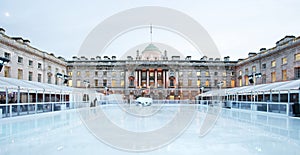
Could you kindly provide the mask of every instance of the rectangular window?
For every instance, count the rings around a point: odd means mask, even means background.
[[[218,80],[214,80],[214,86],[218,86]]]
[[[59,78],[56,76],[55,77],[55,84],[58,85]]]
[[[103,71],[103,75],[106,76],[107,76],[107,71]]]
[[[205,85],[207,87],[209,87],[210,83],[209,80],[206,80]]]
[[[214,72],[214,75],[217,76],[218,74],[218,72]]]
[[[276,82],[276,72],[272,72],[271,75],[271,82]]]
[[[210,76],[209,71],[206,71],[205,74],[205,76]]]
[[[201,82],[199,78],[197,81],[197,86],[200,87],[201,86]]]
[[[96,79],[94,80],[95,86],[96,87],[98,87],[98,79]]]
[[[90,77],[90,72],[88,71],[85,72],[86,76],[86,77]]]
[[[120,73],[121,77],[124,77],[125,75],[123,71]]]
[[[40,74],[38,74],[38,82],[41,82],[42,80],[42,75]]]
[[[242,70],[240,70],[239,73],[240,76],[242,76]]]
[[[67,74],[70,76],[72,76],[72,71]]]
[[[188,86],[191,87],[192,85],[192,80],[190,78],[188,81]]]
[[[71,79],[69,80],[68,81],[68,85],[69,87],[73,87],[73,84]]]
[[[49,85],[50,83],[51,85],[51,76],[48,76],[48,81],[47,79]]]
[[[103,81],[103,86],[106,87],[107,85],[107,80],[105,78]]]
[[[81,74],[81,72],[79,71],[77,71],[77,76],[80,76]]]
[[[272,60],[274,61],[271,61],[271,67],[276,67],[276,60]]]
[[[129,85],[130,87],[134,87],[134,80],[132,79],[130,80],[129,81]],[[170,83],[173,83],[171,81],[170,81]],[[171,84],[170,84],[170,85],[171,85]]]
[[[76,81],[76,86],[79,87],[81,87],[81,81],[79,80]]]
[[[48,75],[48,81],[47,79],[48,84],[51,84],[52,82],[51,75]]]
[[[231,87],[235,87],[235,80],[231,80]]]
[[[116,72],[114,72],[116,71],[112,72],[112,77],[116,77]]]
[[[266,75],[264,73],[262,76],[262,84],[266,84]]]
[[[256,73],[256,66],[252,66],[252,73]]]
[[[29,60],[28,63],[29,66],[33,66],[33,61],[31,60]]]
[[[282,65],[287,64],[287,58],[285,57],[286,58],[282,58]]]
[[[249,84],[249,77],[247,76],[245,76],[245,85],[248,86]]]
[[[51,66],[48,66],[48,71],[52,72],[51,71]]]
[[[130,76],[135,76],[135,72],[133,71],[131,71],[130,74]]]
[[[266,64],[262,64],[262,69],[266,69]]]
[[[227,87],[227,85],[226,80],[223,80],[223,87]]]
[[[182,87],[183,85],[183,80],[180,80],[179,83],[179,87]]]
[[[179,72],[179,77],[183,77],[183,72]]]
[[[10,53],[5,52],[4,55],[4,57],[10,60],[11,56]]]
[[[95,71],[95,76],[98,76],[98,71]]]
[[[299,61],[300,59],[300,53],[296,54],[295,55],[295,59],[294,57],[295,61]]]
[[[55,70],[55,73],[58,73],[59,71],[59,69],[57,67]]]
[[[116,87],[116,80],[114,78],[112,81],[112,87]]]
[[[10,67],[6,66],[4,68],[4,77],[10,77]]]
[[[282,70],[282,80],[285,81],[287,80],[287,70]]]
[[[225,76],[226,76],[226,72],[223,72],[222,75]]]
[[[294,67],[295,79],[300,79],[300,67],[296,67],[295,69]]]
[[[40,63],[38,63],[38,69],[42,69],[42,64]]]
[[[23,57],[20,57],[19,55],[18,59],[18,63],[23,63]]]
[[[28,81],[32,81],[32,79],[33,73],[31,72],[29,72],[28,77]]]
[[[150,71],[149,74],[150,77],[154,77],[154,72],[152,71]]]
[[[245,75],[248,75],[249,73],[249,71],[247,67],[245,70]]]
[[[18,79],[23,79],[23,70],[22,69],[18,69]]]
[[[142,72],[142,79],[145,80],[146,80],[146,72]]]
[[[242,84],[242,79],[239,79],[239,85],[241,88]]]
[[[124,80],[121,80],[121,87],[124,87]]]
[[[192,72],[188,72],[188,76],[191,77],[192,76]]]
[[[160,72],[157,72],[157,79],[162,80],[163,78],[162,72],[158,71]],[[179,75],[180,77],[180,72]]]
[[[198,72],[196,73],[198,77],[201,76],[201,72],[200,71],[196,71]]]

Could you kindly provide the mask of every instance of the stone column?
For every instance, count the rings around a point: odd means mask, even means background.
[[[157,70],[155,70],[155,88],[157,88]]]
[[[124,86],[126,90],[128,87],[128,72],[127,74],[128,70],[125,70],[124,75],[125,73],[124,78],[125,76],[124,81]]]
[[[147,86],[146,87],[150,86],[149,85],[149,70],[147,70]]]
[[[167,71],[165,72],[166,76],[166,88],[168,88],[169,82],[169,71]]]
[[[138,72],[139,71],[135,70],[135,77],[134,81],[135,87],[138,87]]]
[[[139,77],[138,82],[139,82],[139,86],[141,86],[141,70],[137,71],[139,72],[139,76],[137,77]]]
[[[165,88],[165,70],[162,70],[162,78],[163,76],[162,80],[163,78],[163,83],[162,88]]]

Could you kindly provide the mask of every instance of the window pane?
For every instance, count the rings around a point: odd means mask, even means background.
[[[28,77],[28,81],[32,81],[32,72],[29,72]]]
[[[256,73],[256,66],[253,66],[252,69],[252,73]]]
[[[274,59],[271,63],[271,67],[275,67],[276,65],[276,61]]]
[[[282,80],[285,81],[287,80],[287,70],[282,70]]]
[[[272,72],[271,75],[271,81],[274,82],[276,81],[276,72]]]
[[[205,85],[207,87],[209,87],[210,83],[209,84],[209,80],[206,80]]]
[[[295,55],[295,61],[299,61],[300,59],[300,53],[299,53]]]
[[[94,80],[95,86],[96,88],[98,85],[98,80],[96,79]]]
[[[286,64],[287,62],[287,58],[282,58],[282,64]]]
[[[38,82],[39,82],[43,81],[41,80],[42,78],[41,74],[38,74]]]
[[[23,57],[18,57],[18,63],[23,63]]]
[[[192,86],[192,80],[189,79],[188,81],[188,85],[189,87]]]
[[[198,87],[201,86],[201,82],[199,78],[197,81],[197,85]]]
[[[231,87],[235,87],[235,80],[231,80]]]
[[[18,69],[18,79],[23,79],[23,70],[22,69]]]
[[[206,71],[205,74],[205,76],[209,76],[209,71]]]

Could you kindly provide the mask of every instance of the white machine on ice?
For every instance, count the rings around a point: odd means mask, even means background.
[[[136,105],[149,106],[152,104],[152,98],[142,97],[140,97],[136,99]]]

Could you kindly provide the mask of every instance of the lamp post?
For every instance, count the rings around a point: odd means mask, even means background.
[[[88,80],[84,80],[83,83],[84,83],[86,88],[86,92],[87,92],[87,88],[89,85],[90,84]],[[86,100],[86,101],[90,101],[88,99],[88,94],[85,94]]]
[[[201,99],[201,105],[203,101],[203,97],[204,87],[203,86],[200,87]]]
[[[248,75],[249,81],[252,85],[253,83],[253,88],[254,92],[253,97],[253,102],[251,102],[251,109],[252,111],[254,106],[252,105],[255,104],[256,99],[255,95],[255,91],[254,88],[256,84],[257,78],[261,78],[261,73],[252,73],[252,75]]]
[[[221,90],[222,86],[224,83],[222,81],[217,84],[219,88],[219,94],[218,92],[219,96],[219,101],[222,102]]]
[[[7,64],[10,60],[4,57],[0,57],[0,73],[2,70],[3,66]]]

